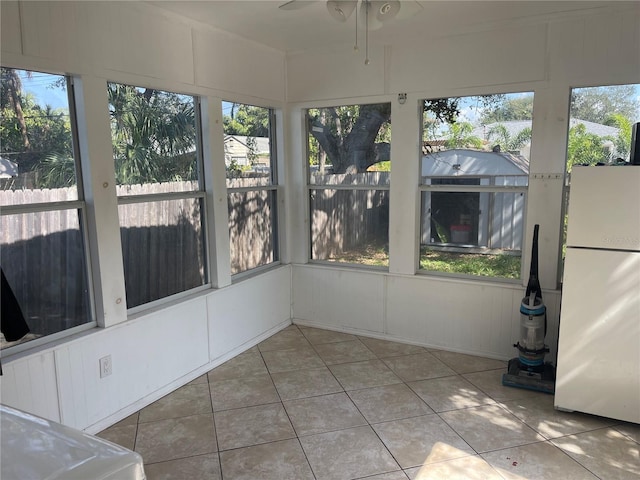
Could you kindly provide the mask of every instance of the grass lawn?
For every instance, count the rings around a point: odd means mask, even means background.
[[[443,272],[466,274],[470,275],[516,279],[520,278],[521,257],[516,255],[500,254],[460,253],[448,252],[422,247],[420,257],[420,269]]]
[[[520,269],[521,259],[520,255],[473,253],[447,252],[422,246],[420,253],[419,268],[423,270],[441,272],[464,274],[468,275],[514,279],[520,278]],[[371,244],[367,244],[358,249],[346,251],[327,260],[340,263],[346,263],[363,265],[388,267],[389,261],[387,248]]]

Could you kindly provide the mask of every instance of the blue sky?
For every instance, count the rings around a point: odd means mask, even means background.
[[[49,105],[54,109],[61,108],[68,109],[68,99],[66,89],[59,86],[54,86],[54,82],[61,77],[60,76],[37,72],[32,72],[30,78],[21,70],[21,78],[23,91],[32,94],[37,100],[40,105]],[[224,101],[222,102],[223,112],[226,115],[230,114],[232,103]]]
[[[60,76],[37,72],[33,72],[30,78],[25,74],[21,75],[23,90],[34,95],[40,104],[50,105],[54,109],[61,108],[68,109],[68,102],[66,89],[52,85]],[[461,108],[461,118],[472,123],[477,119],[478,111],[474,106],[467,104],[463,101],[460,106]],[[640,85],[636,85],[636,103],[638,106],[637,117],[633,121],[640,121]],[[222,101],[223,114],[229,115],[233,103]],[[523,94],[513,94],[508,96],[517,96]]]
[[[61,108],[68,109],[68,99],[66,89],[58,86],[53,86],[53,83],[61,76],[37,72],[32,72],[30,78],[21,70],[21,78],[23,91],[32,94],[37,100],[40,105],[49,105],[54,109]]]

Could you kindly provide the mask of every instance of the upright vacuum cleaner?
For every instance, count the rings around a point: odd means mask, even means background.
[[[547,328],[546,308],[543,302],[541,289],[538,276],[538,237],[539,225],[535,224],[534,231],[530,275],[527,286],[525,296],[522,300],[520,308],[520,340],[514,346],[518,349],[519,357],[509,360],[507,373],[503,374],[502,381],[503,385],[549,393],[555,393],[555,368],[544,360],[545,353],[549,352],[549,348],[544,344]]]

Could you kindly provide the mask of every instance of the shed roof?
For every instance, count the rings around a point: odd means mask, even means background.
[[[430,153],[422,157],[422,176],[449,177],[474,176],[518,176],[529,175],[529,162],[525,157],[507,152],[498,152],[467,149],[451,149],[446,151]]]

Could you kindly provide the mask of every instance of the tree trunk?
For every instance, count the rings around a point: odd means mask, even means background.
[[[354,167],[357,172],[365,172],[369,166],[383,160],[388,160],[388,144],[376,144],[375,140],[382,125],[389,120],[391,112],[391,104],[360,105],[359,114],[351,129],[346,135],[338,129],[338,134],[333,134],[328,126],[317,124],[309,126],[311,134],[316,138],[322,148],[326,153],[333,166],[333,173],[345,173],[350,166]]]
[[[7,69],[8,77],[7,87],[11,105],[16,115],[16,117],[23,141],[23,145],[26,151],[30,151],[31,147],[28,136],[27,128],[21,104],[21,81],[16,69]]]

